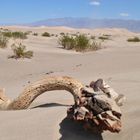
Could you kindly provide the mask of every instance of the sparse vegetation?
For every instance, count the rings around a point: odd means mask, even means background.
[[[111,37],[111,35],[109,34],[103,34],[103,36]]]
[[[82,34],[78,35],[77,35],[73,37],[74,36],[65,35],[60,37],[59,40],[59,44],[63,46],[64,50],[65,49],[71,50],[69,49],[75,50],[80,52],[84,51],[97,50],[100,48],[101,44],[99,43],[95,40],[90,40],[86,35]]]
[[[30,35],[32,32],[33,31],[29,31],[25,32],[26,35]]]
[[[62,36],[61,36],[59,40],[59,44],[63,46],[63,48],[69,50],[74,48],[75,46],[75,40],[72,36],[64,35]]]
[[[63,32],[61,32],[60,35],[64,36],[66,34]]]
[[[7,37],[3,36],[4,35],[0,33],[0,48],[6,48],[7,46],[8,41]]]
[[[5,37],[17,39],[18,38],[23,39],[27,39],[27,33],[21,32],[15,31],[17,32],[5,31],[7,32],[2,32],[2,33]]]
[[[51,34],[52,37],[56,35],[55,34]]]
[[[8,31],[4,32],[2,32],[3,36],[10,38],[12,37],[12,32]]]
[[[108,37],[110,36],[105,35],[101,36],[97,38],[103,41],[111,39]]]
[[[80,51],[88,49],[91,47],[90,44],[90,39],[89,38],[82,34],[83,35],[80,35],[76,36],[75,40],[76,44],[76,51]]]
[[[98,42],[95,40],[94,39],[91,45],[90,49],[95,51],[101,49],[101,42]]]
[[[38,33],[33,33],[33,36],[38,36]]]
[[[50,37],[51,35],[49,34],[51,33],[45,32],[41,35],[45,37]]]
[[[90,38],[93,40],[95,40],[96,37],[92,35],[91,36]]]
[[[128,42],[140,42],[140,38],[136,37],[131,38],[127,39]]]
[[[33,51],[26,51],[26,46],[20,43],[21,44],[14,44],[10,47],[12,48],[14,54],[13,55],[8,57],[9,58],[13,58],[17,59],[22,58],[29,58],[29,59],[33,57]]]

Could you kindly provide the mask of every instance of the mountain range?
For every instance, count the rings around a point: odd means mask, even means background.
[[[27,24],[29,25],[27,26],[65,26],[75,28],[87,28],[91,29],[100,28],[124,28],[134,32],[140,32],[140,20],[131,20],[115,19],[100,19],[84,18],[74,18],[69,17],[65,18],[58,18],[43,20]]]

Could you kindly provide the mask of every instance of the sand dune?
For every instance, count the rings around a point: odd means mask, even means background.
[[[85,33],[95,35],[110,34],[112,39],[101,43],[105,48],[96,52],[80,53],[61,49],[57,41],[57,37],[45,38],[45,37],[29,35],[27,40],[22,41],[29,49],[33,50],[35,54],[32,59],[17,60],[7,59],[7,57],[11,52],[10,48],[4,49],[0,49],[0,87],[6,88],[6,94],[12,99],[18,96],[25,87],[31,83],[49,74],[54,75],[68,75],[76,78],[87,84],[92,80],[102,77],[118,92],[124,94],[127,98],[126,104],[122,107],[123,117],[122,116],[123,124],[122,131],[118,134],[112,134],[109,132],[105,132],[102,134],[92,134],[83,130],[76,124],[66,119],[66,112],[68,105],[73,104],[73,97],[64,91],[56,91],[45,93],[39,97],[32,104],[28,110],[14,111],[0,111],[0,140],[50,140],[59,140],[57,139],[66,140],[139,140],[140,136],[140,110],[139,105],[140,98],[139,94],[140,88],[140,43],[129,43],[125,40],[129,37],[138,36],[140,37],[140,34],[133,33],[123,29],[100,29],[92,30],[82,29],[84,30],[74,29],[64,27],[60,28],[56,27],[52,28],[48,27],[39,28],[27,27],[18,27],[15,26],[11,27],[3,27],[15,31],[29,31],[36,32],[40,34],[46,31],[52,33],[58,34],[62,32],[76,33],[77,32]]]

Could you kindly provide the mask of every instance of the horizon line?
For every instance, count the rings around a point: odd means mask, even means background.
[[[82,18],[80,19],[88,18],[86,19],[100,20],[122,20],[127,21],[131,20],[136,21],[140,21],[140,19],[135,19],[129,18],[131,19],[127,18],[126,19],[124,18],[99,18],[85,17],[55,17],[57,18],[52,18],[40,19],[28,22],[13,22],[9,23],[11,22],[3,23],[5,22],[1,23],[0,21],[0,25],[18,25],[31,24],[37,22],[48,20],[61,19],[71,18],[72,19],[79,19]]]

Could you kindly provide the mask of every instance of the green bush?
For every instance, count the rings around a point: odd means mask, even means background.
[[[131,42],[140,42],[140,38],[136,37],[132,38],[130,38],[126,41]]]
[[[82,34],[80,35],[78,35],[75,37],[67,35],[65,35],[61,37],[60,36],[59,43],[59,44],[63,46],[64,49],[69,49],[67,50],[72,49],[80,52],[85,51],[95,50],[99,49],[101,44],[96,42],[97,41],[93,40],[91,41],[86,35]]]
[[[10,38],[12,37],[12,32],[8,31],[9,32],[2,32],[3,36]]]
[[[21,44],[22,43],[18,44],[13,44],[11,47],[13,51],[14,54],[13,55],[8,57],[9,58],[13,58],[17,59],[22,58],[29,58],[33,57],[33,51],[26,51],[26,46]]]
[[[38,33],[33,33],[34,36],[38,36]]]
[[[51,33],[45,32],[41,35],[45,37],[50,37],[51,35],[49,34]]]
[[[17,32],[19,31],[15,32],[7,31],[2,33],[5,37],[14,38],[14,39],[18,38],[23,39],[27,39],[27,33],[21,32]]]
[[[101,48],[101,43],[98,43],[95,39],[91,41],[86,35],[78,35],[78,37],[77,35],[75,39],[76,41],[76,46],[75,50],[78,51],[86,51],[97,50]]]
[[[27,39],[27,34],[23,32],[12,32],[12,37],[14,38]]]
[[[7,46],[8,41],[7,37],[3,36],[4,35],[0,33],[0,48],[6,48]]]
[[[109,40],[109,36],[105,35],[101,36],[97,38],[103,40],[101,41]]]
[[[59,40],[59,44],[63,46],[64,49],[68,49],[69,50],[74,48],[75,46],[75,40],[72,36],[64,35],[62,36],[61,36]]]
[[[94,50],[95,51],[101,49],[101,42],[97,42],[96,40],[93,40],[92,44],[90,46],[90,50]]]
[[[76,51],[82,51],[90,48],[90,39],[84,35],[83,34],[81,35],[77,35],[75,39],[76,43],[76,49],[75,47]]]
[[[66,34],[63,32],[61,32],[60,35],[64,36]]]

